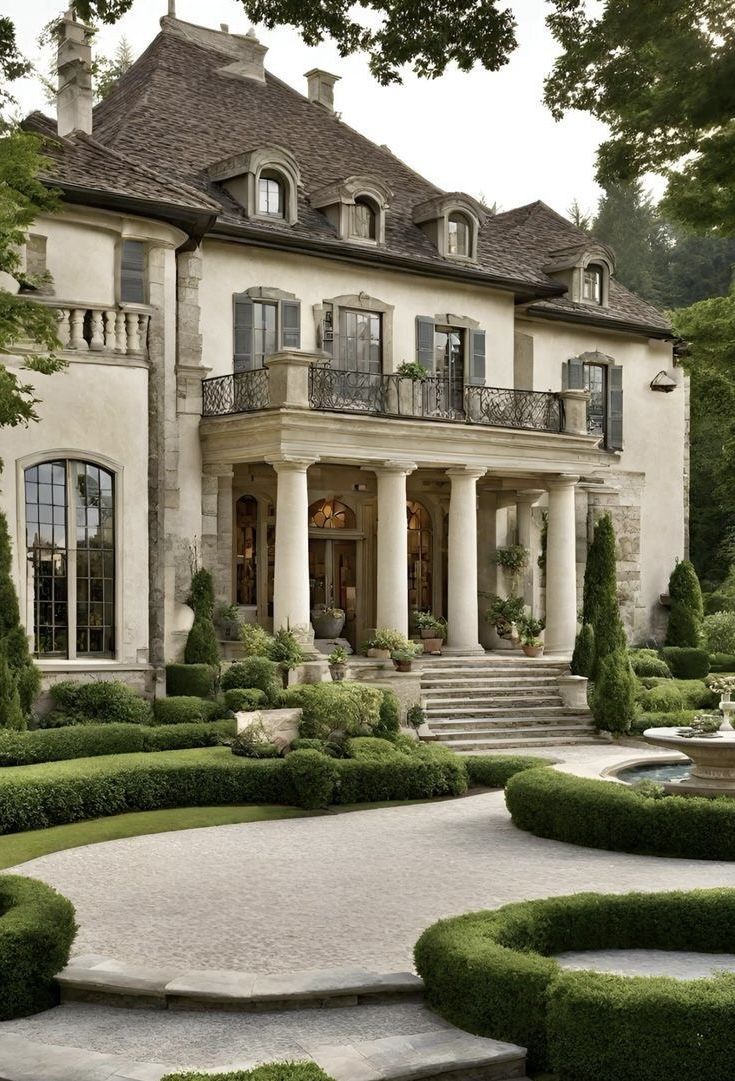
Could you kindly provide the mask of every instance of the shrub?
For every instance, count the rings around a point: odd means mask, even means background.
[[[631,725],[630,734],[639,735],[649,728],[662,727],[688,727],[696,715],[696,710],[682,710],[671,713],[644,713],[634,719]]]
[[[666,646],[694,648],[699,646],[701,634],[703,611],[703,603],[701,590],[695,570],[691,562],[685,560],[676,564],[669,581],[669,594],[671,602],[671,609],[665,642]]]
[[[703,600],[704,612],[707,615],[719,612],[735,612],[735,596],[726,594],[722,592],[717,591],[707,594],[703,594]]]
[[[597,618],[594,628],[595,659],[592,678],[596,680],[600,678],[604,662],[613,655],[619,655],[624,661],[626,669],[631,670],[627,657],[627,642],[619,611],[616,595],[613,591],[600,597],[597,608]]]
[[[671,678],[672,674],[666,664],[656,651],[651,649],[629,650],[629,658],[632,670],[637,677],[652,677]]]
[[[663,657],[674,677],[681,679],[703,679],[709,672],[709,658],[706,650],[697,648],[667,646],[662,651]]]
[[[73,905],[44,882],[19,876],[3,875],[0,879],[0,988],[0,1022],[48,1009],[58,1002],[58,994],[53,978],[67,963],[76,928]]]
[[[296,738],[290,743],[290,751],[303,750],[315,750],[325,754],[329,754],[328,749],[329,745],[327,741],[318,739],[300,738]]]
[[[723,611],[706,616],[703,622],[703,631],[708,650],[712,653],[720,653],[731,654],[735,653],[735,611]]]
[[[21,622],[18,599],[11,572],[12,558],[10,538],[5,514],[0,510],[0,670],[0,726],[12,729],[24,729],[34,699],[40,689],[40,674],[30,655],[27,638]]]
[[[628,731],[635,715],[635,677],[632,675],[626,653],[619,650],[604,658],[601,663],[592,701],[592,712],[596,726],[600,729],[612,732],[623,733]]]
[[[710,672],[726,672],[728,673],[735,672],[735,655],[716,653],[710,656]]]
[[[652,712],[667,713],[683,710],[684,705],[681,693],[676,686],[659,686],[643,691],[639,698],[639,704],[644,713]]]
[[[726,1078],[732,1072],[728,1021],[735,1003],[735,982],[732,977],[687,981],[663,978],[631,978],[604,973],[564,971],[554,955],[571,950],[658,949],[728,953],[734,946],[735,891],[722,889],[672,893],[608,895],[589,893],[522,902],[438,922],[423,933],[415,948],[416,969],[424,980],[426,1000],[448,1020],[477,1034],[527,1046],[529,1073],[549,1069],[567,1081],[665,1081],[699,1077]],[[641,805],[655,808],[670,802],[635,798]]]
[[[194,612],[195,616],[212,620],[214,613],[214,589],[212,577],[209,571],[202,568],[193,573],[191,584],[189,603]]]
[[[716,707],[720,701],[718,697],[703,680],[681,679],[669,679],[665,680],[659,677],[645,677],[640,680],[641,685],[648,690],[662,687],[676,690],[681,695],[683,707],[687,709],[707,709]]]
[[[168,696],[197,696],[203,698],[207,698],[213,693],[218,672],[216,667],[206,664],[168,664],[166,668],[166,690]]]
[[[504,787],[509,778],[524,770],[538,768],[551,764],[550,760],[539,757],[515,755],[470,755],[465,757],[464,762],[470,784],[491,788],[500,788]]]
[[[289,1062],[270,1063],[245,1070],[224,1073],[198,1072],[199,1071],[181,1073],[167,1074],[161,1081],[332,1081],[314,1061],[302,1062]]]
[[[83,724],[122,723],[134,723],[145,724],[151,720],[151,704],[136,694],[129,686],[121,682],[100,680],[88,682],[62,681],[51,686],[50,693],[54,705],[62,715],[74,718],[72,723]],[[54,727],[54,717],[49,717],[47,723],[42,719],[43,726]]]
[[[141,730],[143,738],[143,750],[147,752],[189,749],[216,746],[235,734],[235,720],[222,719],[214,722],[186,723],[149,727],[145,727]]]
[[[375,648],[392,652],[410,650],[411,644],[407,638],[397,630],[386,628],[378,629],[369,642],[369,646]]]
[[[310,811],[327,807],[333,802],[335,786],[338,778],[338,772],[333,760],[316,750],[296,750],[289,754],[285,760],[287,775],[296,797],[297,804]]]
[[[293,632],[286,628],[280,628],[273,637],[268,647],[268,657],[278,665],[282,673],[287,673],[304,663],[304,652],[298,640]]]
[[[572,674],[591,678],[593,672],[595,651],[594,634],[594,627],[588,623],[584,623],[577,635],[570,667]]]
[[[385,688],[382,693],[382,698],[379,709],[379,719],[373,730],[373,734],[377,737],[389,739],[400,732],[400,703],[394,691]]]
[[[348,758],[367,760],[388,760],[398,758],[402,752],[396,749],[395,745],[386,739],[371,737],[354,737],[347,741],[346,748]]]
[[[197,723],[214,720],[222,716],[222,707],[220,703],[192,696],[182,696],[158,698],[154,703],[153,725],[170,725],[188,723]]]
[[[214,624],[211,618],[196,616],[194,622],[189,632],[185,646],[184,659],[186,664],[202,664],[212,666],[219,666],[219,649]]]
[[[254,711],[266,705],[266,697],[263,691],[256,688],[244,688],[234,687],[224,692],[224,699],[225,707],[233,712],[247,711]]]
[[[587,555],[584,578],[582,620],[583,624],[596,625],[598,607],[601,597],[611,591],[615,594],[615,536],[611,518],[606,513],[596,523],[592,540]]]
[[[276,758],[280,757],[280,752],[276,745],[269,741],[262,724],[255,724],[236,734],[231,744],[231,751],[234,755],[242,757],[260,759]]]
[[[283,694],[284,705],[302,709],[303,714],[299,730],[300,737],[327,739],[333,731],[338,730],[350,736],[372,733],[380,723],[380,707],[383,696],[381,689],[351,681],[341,683],[321,683],[292,687]]]
[[[23,712],[16,678],[8,663],[6,653],[5,644],[0,641],[0,728],[11,730],[23,730],[26,726],[26,719]]]
[[[236,688],[242,688],[246,689],[255,688],[263,692],[267,705],[274,706],[278,704],[283,690],[282,682],[277,664],[268,658],[258,656],[248,657],[245,661],[232,664],[225,672],[221,681],[221,686],[224,691]]]
[[[352,759],[338,760],[335,764],[338,770],[339,782],[334,801],[341,805],[365,802],[377,802],[393,800],[426,799],[438,796],[461,795],[468,789],[467,775],[463,759],[451,753],[438,755],[435,750],[424,745],[413,754],[396,754],[395,758],[365,760]],[[289,754],[287,762],[294,756]]]
[[[259,624],[246,623],[241,626],[240,636],[245,656],[268,656],[270,646],[273,640],[271,635],[266,632]]]

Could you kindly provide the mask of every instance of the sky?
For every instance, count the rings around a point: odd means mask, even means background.
[[[270,30],[255,26],[259,38],[268,48],[266,68],[303,93],[307,87],[303,73],[316,66],[341,76],[335,88],[335,106],[345,122],[379,144],[385,144],[398,157],[444,190],[467,192],[502,210],[540,199],[565,214],[575,197],[585,211],[594,211],[601,191],[593,179],[596,148],[607,133],[604,125],[585,114],[573,113],[556,123],[543,103],[543,80],[553,64],[555,44],[544,24],[545,4],[540,0],[512,0],[519,44],[508,65],[496,73],[479,68],[465,74],[452,67],[438,80],[420,79],[407,71],[403,85],[380,87],[371,76],[365,55],[343,59],[329,41],[310,49],[293,28]],[[94,47],[110,57],[124,34],[137,57],[158,32],[158,21],[167,11],[167,0],[135,0],[131,11],[114,26],[100,28]],[[65,5],[59,0],[3,0],[3,13],[14,19],[21,51],[45,67],[51,54],[43,61],[37,45],[38,33]],[[231,32],[245,33],[250,25],[238,0],[176,0],[176,17],[213,28],[228,24]],[[53,113],[37,80],[27,78],[15,84],[14,93],[24,113],[37,108]]]

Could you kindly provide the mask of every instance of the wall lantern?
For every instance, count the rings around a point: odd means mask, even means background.
[[[654,391],[668,393],[674,390],[678,384],[665,370],[661,370],[650,383],[650,388]]]

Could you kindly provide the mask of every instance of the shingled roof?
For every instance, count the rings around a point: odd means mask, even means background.
[[[442,257],[427,235],[413,221],[413,208],[441,191],[393,155],[386,147],[378,146],[268,72],[264,81],[232,73],[241,38],[167,17],[161,20],[162,31],[94,111],[94,138],[77,134],[60,141],[62,147],[52,153],[55,176],[69,184],[175,204],[211,214],[208,230],[220,234],[243,234],[256,241],[422,270],[445,277],[458,277],[512,289],[519,302],[534,302],[533,310],[578,318],[634,326],[658,334],[668,333],[668,324],[656,310],[614,282],[610,286],[610,308],[591,311],[588,305],[575,305],[561,296],[562,286],[543,271],[551,251],[590,238],[540,202],[487,218],[480,229],[477,267],[460,266]],[[298,223],[250,220],[223,187],[210,179],[207,167],[229,156],[273,145],[286,146],[298,162],[303,183],[298,195]],[[357,174],[374,174],[387,184],[394,194],[386,218],[385,245],[372,250],[341,240],[325,215],[310,206],[309,194],[333,182]],[[38,127],[50,121],[36,118]]]

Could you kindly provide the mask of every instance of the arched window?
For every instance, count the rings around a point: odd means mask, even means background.
[[[236,595],[238,605],[255,606],[257,601],[257,502],[252,496],[244,496],[237,500],[236,509]]]
[[[309,508],[309,526],[313,528],[332,529],[356,529],[356,517],[354,511],[348,506],[339,500],[335,499],[322,499],[312,504]]]
[[[583,270],[582,295],[583,300],[592,303],[601,305],[603,302],[603,267],[598,264],[590,264]]]
[[[272,170],[263,170],[258,179],[258,213],[280,218],[284,218],[285,210],[285,198],[284,181],[280,174]]]
[[[351,209],[351,225],[350,232],[352,236],[362,239],[376,239],[377,231],[377,212],[375,206],[369,198],[359,195]]]
[[[468,218],[463,214],[454,212],[450,214],[447,220],[447,250],[450,255],[471,256],[471,224]]]
[[[60,459],[32,466],[25,470],[25,511],[29,590],[33,608],[34,650],[39,657],[113,656],[115,649],[115,534],[114,475],[107,470],[90,462]]]
[[[408,533],[408,601],[410,610],[431,610],[433,606],[433,537],[431,516],[420,502],[408,501],[406,505]]]

